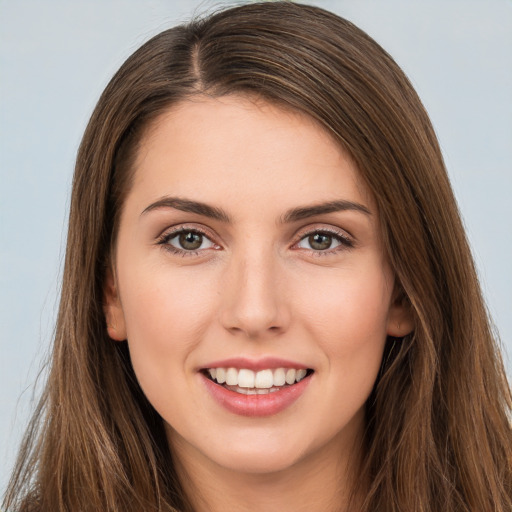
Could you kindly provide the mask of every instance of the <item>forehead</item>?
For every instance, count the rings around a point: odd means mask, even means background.
[[[313,119],[301,113],[280,107],[261,100],[238,96],[229,96],[214,98],[199,96],[179,103],[161,115],[148,127],[139,145],[134,167],[135,174],[132,191],[147,200],[166,195],[191,197],[196,200],[226,204],[232,200],[262,206],[267,210],[272,206],[292,207],[298,204],[341,199],[356,200],[371,206],[373,202],[351,157],[331,135]]]

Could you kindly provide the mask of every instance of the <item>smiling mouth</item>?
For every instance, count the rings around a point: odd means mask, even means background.
[[[208,368],[203,370],[203,374],[212,381],[228,390],[245,395],[262,395],[279,391],[283,389],[294,385],[313,373],[313,369],[297,368],[285,368],[265,369],[258,371],[243,368],[239,369],[231,367],[227,368],[220,367],[218,368]]]

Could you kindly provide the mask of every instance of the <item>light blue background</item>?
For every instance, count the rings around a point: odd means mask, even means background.
[[[86,122],[101,91],[123,60],[152,35],[168,27],[222,3],[189,1],[139,0],[0,0],[0,493],[4,488],[20,437],[33,404],[33,384],[48,349],[56,313],[70,185],[75,154]],[[313,3],[345,16],[367,31],[393,55],[412,80],[429,111],[438,134],[472,246],[489,307],[509,354],[512,350],[512,0],[320,0]]]

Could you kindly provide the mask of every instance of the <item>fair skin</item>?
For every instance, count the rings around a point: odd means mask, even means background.
[[[341,511],[348,497],[350,468],[357,466],[364,423],[364,406],[379,371],[386,335],[403,336],[413,328],[407,313],[394,299],[394,277],[385,258],[379,236],[377,212],[353,162],[325,131],[306,116],[242,97],[196,98],[178,104],[157,119],[144,136],[135,163],[135,177],[122,211],[113,271],[106,282],[106,312],[109,334],[115,340],[127,340],[135,373],[146,396],[164,420],[168,439],[185,487],[197,511]],[[215,382],[210,376],[231,368],[232,383]],[[254,381],[259,372],[270,378],[271,385]],[[289,369],[296,378],[292,384],[282,382]]]

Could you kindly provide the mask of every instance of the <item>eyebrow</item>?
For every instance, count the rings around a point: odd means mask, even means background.
[[[283,223],[290,223],[294,222],[319,215],[343,211],[357,211],[370,216],[371,212],[367,207],[359,203],[345,200],[336,200],[305,207],[300,207],[290,210],[283,215],[282,220]]]
[[[153,210],[163,208],[171,208],[186,212],[193,213],[214,219],[222,222],[229,223],[231,220],[228,214],[223,210],[219,208],[211,206],[205,203],[174,197],[164,197],[146,207],[141,214],[141,216]]]
[[[231,223],[231,218],[223,209],[209,205],[205,203],[176,197],[164,197],[151,204],[142,211],[141,216],[155,209],[167,208],[171,208],[186,212],[193,213],[226,223]],[[357,211],[371,216],[370,210],[365,206],[359,203],[345,200],[335,200],[309,206],[294,208],[286,212],[281,218],[281,223],[291,223],[323,214],[332,213],[342,211]]]

